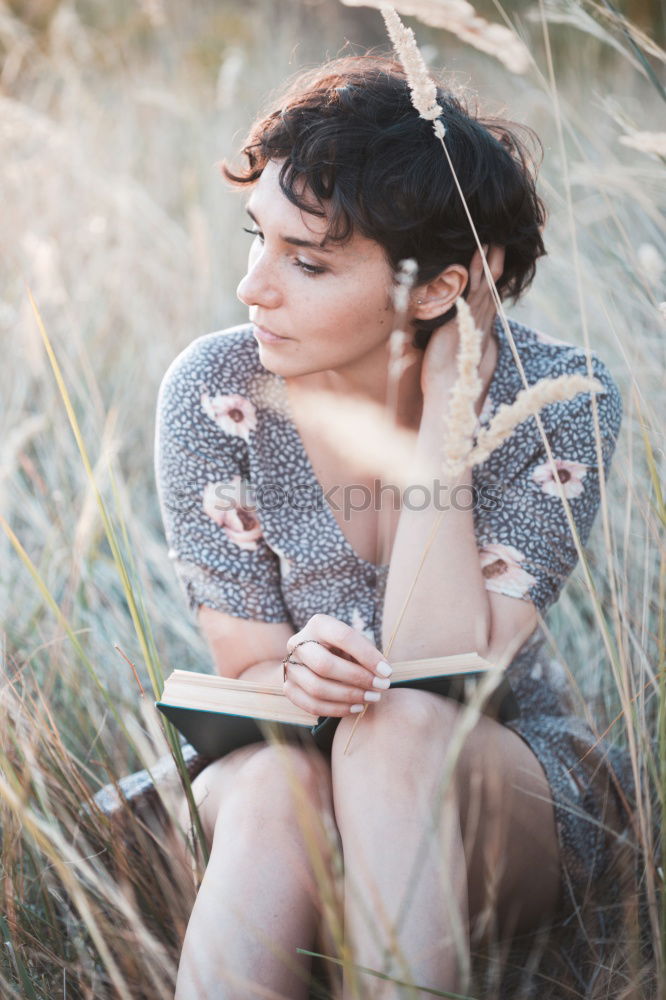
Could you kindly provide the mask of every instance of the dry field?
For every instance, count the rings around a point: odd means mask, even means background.
[[[167,748],[150,707],[151,694],[173,668],[208,669],[209,657],[185,606],[166,554],[153,479],[154,406],[160,378],[173,357],[195,336],[247,318],[234,293],[248,252],[240,200],[221,182],[215,161],[234,152],[255,110],[273,86],[300,66],[367,45],[389,46],[378,10],[299,0],[188,4],[155,0],[99,4],[46,1],[0,5],[0,180],[2,195],[0,295],[0,592],[3,684],[0,705],[0,995],[9,998],[170,998],[187,911],[182,893],[174,890],[168,859],[147,831],[136,829],[133,855],[103,823],[80,814],[81,805],[103,784],[151,762]],[[610,368],[624,396],[623,426],[604,502],[587,547],[593,593],[579,564],[547,622],[555,654],[569,667],[580,691],[581,709],[600,731],[630,747],[640,789],[637,828],[661,827],[666,798],[666,675],[663,405],[666,331],[665,142],[640,136],[664,128],[664,53],[645,31],[620,23],[607,5],[553,2],[483,9],[487,19],[515,23],[531,57],[524,73],[511,72],[499,53],[483,53],[449,31],[408,18],[431,65],[445,66],[488,107],[534,127],[545,145],[540,188],[548,207],[547,250],[531,290],[509,314],[554,336],[594,348]],[[666,901],[660,845],[653,845],[639,877],[649,908],[648,932],[655,958],[647,965],[636,944],[635,885],[628,891],[626,932],[601,976],[560,968],[556,982],[525,976],[513,997],[654,997],[666,991]],[[147,694],[143,700],[127,660],[133,662]],[[487,980],[472,996],[495,996]]]

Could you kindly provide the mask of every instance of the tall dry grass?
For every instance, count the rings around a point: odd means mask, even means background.
[[[233,292],[245,265],[240,206],[218,178],[214,162],[233,149],[265,93],[299,65],[337,52],[345,36],[362,45],[386,41],[378,12],[323,4],[197,5],[196,10],[154,0],[130,8],[49,2],[18,16],[0,8],[0,144],[3,199],[0,305],[2,428],[0,451],[0,589],[3,612],[2,697],[0,707],[1,938],[0,991],[7,998],[170,997],[192,889],[192,879],[168,860],[175,847],[145,820],[132,823],[130,848],[102,818],[81,809],[100,785],[155,760],[167,747],[118,647],[135,664],[148,697],[175,666],[207,669],[209,656],[185,608],[165,553],[152,472],[153,415],[158,381],[172,358],[192,337],[246,318]],[[610,19],[606,8],[537,7],[520,15],[519,30],[534,62],[520,77],[440,31],[412,22],[428,57],[486,96],[538,131],[546,147],[540,187],[550,209],[546,257],[530,294],[510,314],[558,338],[592,346],[609,365],[622,391],[626,414],[610,481],[587,551],[596,594],[579,565],[547,621],[552,647],[579,685],[581,711],[600,731],[630,747],[640,788],[639,830],[661,825],[666,801],[663,439],[659,414],[664,382],[664,158],[621,138],[657,131],[664,105],[654,78],[663,76],[664,54],[647,38]],[[633,942],[618,947],[606,993],[599,975],[546,981],[524,977],[513,996],[645,996],[663,994],[666,922],[662,856],[650,852],[642,876],[651,908],[650,932],[656,958],[647,971]],[[486,972],[474,996],[494,996],[493,974]],[[28,294],[28,286],[44,322],[43,336]],[[518,16],[498,6],[497,22]]]

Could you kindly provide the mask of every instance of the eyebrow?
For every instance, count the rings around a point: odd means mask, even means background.
[[[305,240],[293,236],[280,235],[279,238],[284,242],[293,246],[314,249],[320,252],[328,253],[332,253],[333,249],[324,245],[325,241],[321,243]],[[245,210],[255,224],[259,226],[260,224],[256,216],[250,208],[246,205]]]

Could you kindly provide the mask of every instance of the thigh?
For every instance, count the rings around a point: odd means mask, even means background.
[[[346,758],[343,750],[355,721],[350,717],[342,718],[333,741],[333,785],[337,819],[344,839],[347,811],[354,818],[358,813],[358,776],[383,788],[389,781],[396,792],[388,806],[439,812],[440,821],[448,820],[454,808],[460,821],[468,879],[468,903],[473,925],[487,924],[510,935],[513,931],[527,929],[553,913],[559,900],[561,878],[559,848],[553,802],[545,773],[530,747],[514,731],[483,714],[472,723],[464,708],[450,699],[419,689],[395,688],[384,693],[381,706],[364,720],[356,737],[355,751]],[[347,781],[351,775],[351,798]]]
[[[489,929],[507,936],[536,926],[555,912],[561,894],[561,866],[555,814],[550,788],[542,766],[528,744],[510,729],[486,717],[481,717],[463,745],[456,771],[459,807],[468,872],[468,895],[470,919],[480,934]]]

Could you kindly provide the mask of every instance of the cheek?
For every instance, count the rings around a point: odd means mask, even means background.
[[[306,314],[312,329],[320,327],[327,338],[332,324],[342,338],[346,341],[346,333],[353,342],[360,336],[364,339],[387,335],[391,332],[394,309],[391,292],[391,286],[384,269],[377,271],[360,265],[355,275],[335,276],[301,280],[298,284],[298,294],[295,301],[290,297],[290,301]]]
[[[359,269],[359,273],[349,282],[344,293],[344,297],[349,306],[362,311],[366,317],[385,313],[393,309],[390,286],[387,286],[384,274],[369,272]]]
[[[389,322],[395,310],[393,299],[393,272],[383,265],[379,267],[375,264],[372,268],[367,270],[363,278],[359,278],[357,290],[357,300],[362,300],[364,312],[366,316],[382,323]]]
[[[366,283],[359,292],[357,299],[360,303],[365,318],[379,324],[382,328],[391,326],[395,312],[395,309],[390,287],[386,283],[383,276],[376,278],[372,284]]]
[[[343,328],[349,331],[351,338],[355,340],[359,338],[365,342],[383,339],[391,333],[394,312],[392,302],[382,283],[367,280],[354,283],[341,298],[338,314],[344,324]]]

